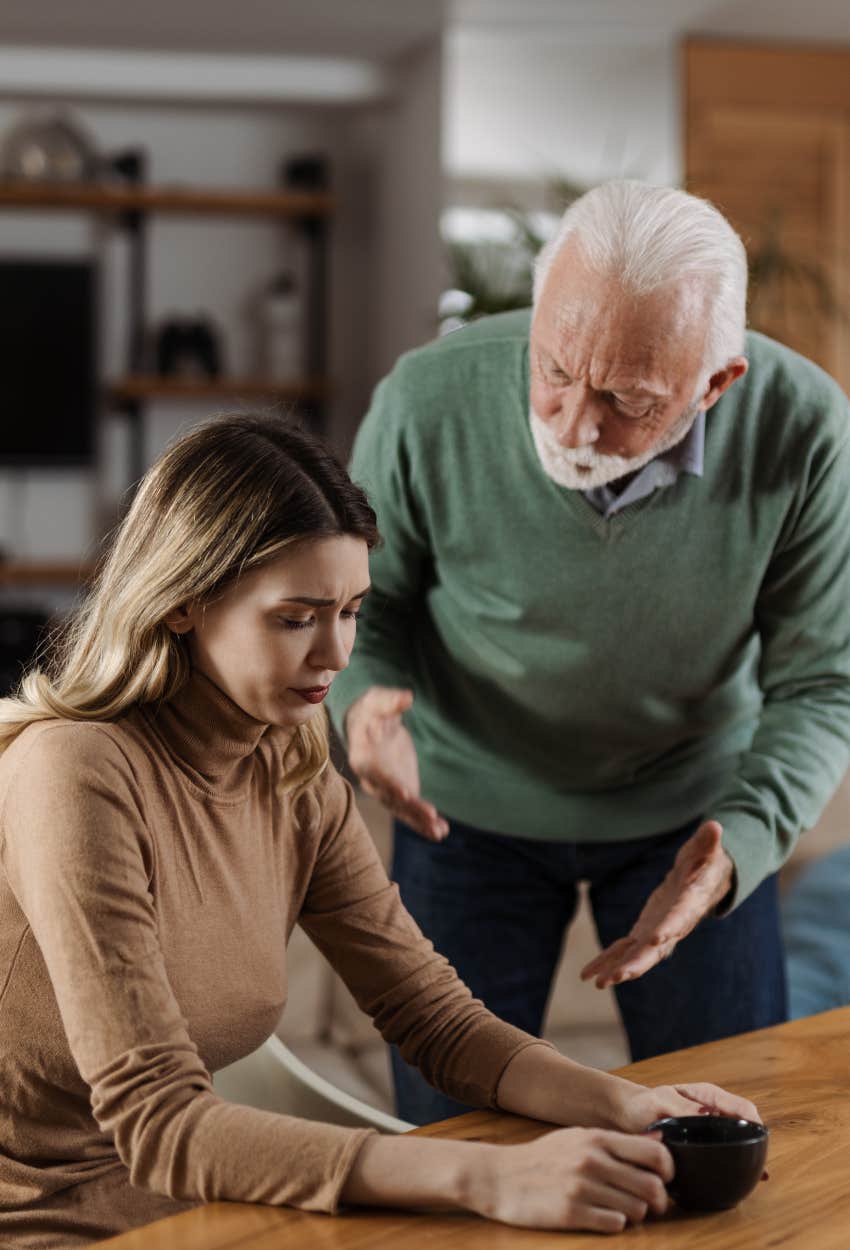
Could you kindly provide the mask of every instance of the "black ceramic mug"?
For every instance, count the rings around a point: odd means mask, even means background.
[[[744,1119],[711,1115],[662,1118],[649,1126],[646,1132],[659,1132],[674,1161],[675,1175],[666,1188],[679,1207],[696,1210],[719,1210],[735,1206],[755,1188],[763,1172],[767,1154],[769,1131],[764,1125]]]

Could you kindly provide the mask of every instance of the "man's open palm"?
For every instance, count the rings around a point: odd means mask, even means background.
[[[721,844],[722,828],[716,821],[706,821],[679,850],[672,869],[650,896],[631,932],[604,950],[581,971],[582,980],[595,979],[596,987],[603,988],[640,977],[667,957],[675,947],[725,896],[732,882],[733,864]]]
[[[433,804],[421,797],[417,756],[414,741],[402,721],[402,714],[409,709],[413,701],[412,690],[376,686],[371,688],[352,705],[346,721],[349,744],[349,761],[366,793],[378,798],[389,810],[428,840],[440,841],[448,834],[448,824],[438,813]]]

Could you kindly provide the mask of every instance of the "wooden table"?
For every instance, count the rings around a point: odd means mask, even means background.
[[[846,1250],[850,1245],[850,1007],[792,1023],[660,1057],[622,1069],[621,1074],[651,1085],[701,1079],[712,1081],[754,1099],[772,1132],[768,1162],[770,1177],[736,1210],[691,1216],[673,1210],[661,1220],[651,1220],[610,1239],[597,1235],[538,1232],[511,1228],[472,1216],[361,1211],[334,1217],[242,1204],[214,1203],[97,1244],[112,1250],[436,1250],[540,1250],[548,1246],[571,1250],[599,1250],[608,1242],[641,1250],[735,1250]],[[550,1128],[537,1122],[489,1112],[477,1112],[416,1130],[417,1135],[507,1143],[529,1140]]]

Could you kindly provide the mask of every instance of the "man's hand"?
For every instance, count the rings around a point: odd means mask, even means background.
[[[352,705],[346,716],[349,762],[366,792],[380,800],[392,813],[429,840],[440,841],[447,835],[449,827],[432,804],[421,798],[417,756],[413,740],[402,722],[402,713],[412,706],[413,692],[407,689],[373,686]]]
[[[597,988],[603,988],[640,977],[667,957],[675,947],[726,895],[731,885],[734,870],[732,861],[721,845],[722,827],[715,821],[706,821],[679,850],[672,869],[650,896],[631,932],[604,950],[581,971],[582,980],[595,979]]]

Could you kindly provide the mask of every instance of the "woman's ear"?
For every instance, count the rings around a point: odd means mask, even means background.
[[[188,633],[194,626],[194,612],[186,605],[182,605],[175,609],[164,618],[164,623],[174,634],[181,635]]]

